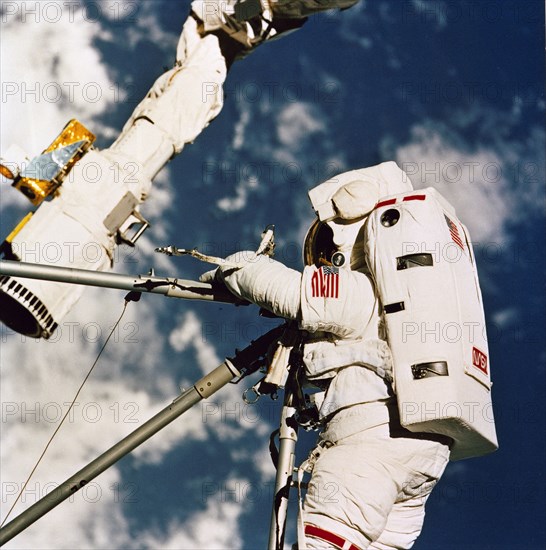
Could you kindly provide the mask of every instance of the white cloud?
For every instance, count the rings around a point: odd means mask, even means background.
[[[1,50],[2,73],[1,138],[2,153],[14,142],[33,156],[47,146],[71,117],[79,118],[94,131],[106,133],[97,120],[116,102],[115,83],[94,42],[99,38],[108,41],[113,39],[81,3],[46,2],[14,2],[4,5]],[[1,360],[2,443],[0,450],[2,481],[2,520],[96,357],[100,346],[122,310],[124,292],[89,288],[49,341],[38,341],[13,334],[2,325]],[[122,321],[80,395],[73,410],[55,438],[10,520],[51,489],[144,422],[178,394],[178,385],[169,369],[164,353],[165,337],[157,326],[158,312],[162,306],[161,297],[129,304]],[[127,523],[115,488],[122,480],[118,467],[114,466],[102,474],[74,497],[74,502],[65,502],[7,544],[5,548],[99,548],[131,546]],[[177,431],[166,429],[134,453],[138,462],[156,463],[179,442],[182,432],[196,438],[202,437],[200,411],[195,410]],[[172,205],[172,192],[164,172],[144,214],[154,222],[154,236],[160,238],[168,233],[163,218]],[[100,2],[95,8],[112,12],[112,18],[126,16],[134,2]],[[2,190],[2,206],[28,204],[16,191]],[[121,248],[119,271],[130,272],[134,258]],[[139,244],[138,255],[152,256],[152,243],[145,237]],[[149,16],[139,22],[151,29],[161,29]],[[160,266],[170,266],[166,257],[156,257]]]
[[[221,363],[221,360],[216,353],[216,349],[203,338],[203,330],[201,322],[193,311],[189,310],[184,316],[176,328],[172,330],[169,336],[169,344],[178,352],[183,351],[191,346],[195,351],[197,356],[198,364],[203,373],[207,373]]]
[[[3,151],[13,143],[20,145],[29,155],[34,156],[43,150],[72,117],[80,118],[84,124],[103,112],[115,101],[115,84],[110,78],[106,67],[93,43],[96,38],[104,35],[104,31],[97,23],[85,18],[80,6],[65,2],[58,1],[45,3],[31,2],[10,3],[10,10],[2,16],[6,19],[2,31],[1,52],[3,99],[1,107],[1,142]]]
[[[161,44],[164,51],[168,52],[166,57],[174,64],[177,43],[180,35],[165,30],[161,24],[158,14],[158,9],[154,2],[136,2],[132,0],[124,0],[124,5],[121,10],[116,4],[116,0],[109,0],[110,3],[114,5],[114,10],[124,14],[124,18],[131,23],[127,28],[123,40],[133,48],[141,41],[145,40],[155,44]],[[180,15],[181,31],[183,22],[189,9],[181,5],[180,8]]]
[[[307,101],[288,101],[276,112],[270,109],[271,103],[265,98],[255,106],[242,111],[235,129],[232,144],[234,150],[241,150],[246,156],[243,161],[225,163],[236,172],[237,182],[232,195],[220,198],[216,202],[217,207],[224,212],[231,213],[240,211],[247,207],[249,198],[257,193],[267,185],[278,185],[282,181],[288,181],[298,174],[302,176],[309,167],[306,163],[311,158],[316,161],[315,156],[308,154],[309,146],[318,134],[324,134],[324,143],[326,150],[331,143],[327,138],[327,123],[329,116],[323,109]],[[266,122],[274,117],[274,135],[258,130],[263,116]],[[339,83],[324,76],[325,90]],[[326,158],[320,158],[327,166],[331,166],[340,158],[337,154],[331,162]]]
[[[238,521],[244,509],[236,492],[234,501],[225,500],[220,493],[207,499],[207,505],[205,510],[195,514],[183,523],[171,523],[166,533],[157,531],[144,533],[140,538],[145,548],[161,548],[165,550],[195,549],[218,550],[229,548],[234,550],[243,546],[238,530]],[[232,487],[243,486],[249,481],[239,478],[233,478],[226,481],[225,487]]]
[[[117,290],[89,289],[50,341],[37,341],[3,331],[1,400],[3,405],[1,459],[4,502],[2,506],[4,514],[42,451],[95,358],[100,345],[121,311],[122,297]],[[44,459],[32,479],[23,501],[15,510],[10,519],[34,502],[55,484],[61,482],[140,425],[169,403],[179,392],[178,385],[166,368],[167,359],[163,349],[165,343],[155,324],[159,302],[131,303],[119,327],[77,400],[77,404],[52,443]],[[116,488],[122,482],[118,468],[114,466],[98,477],[70,503],[65,502],[39,522],[39,527],[29,529],[17,536],[6,548],[80,548],[83,540],[89,548],[125,547],[131,544]],[[184,422],[178,422],[175,429],[167,427],[133,452],[137,469],[142,464],[158,464],[183,438],[186,442],[207,438],[202,408],[195,407],[184,414]],[[190,344],[195,348],[202,369],[208,373],[219,362],[213,347],[200,339],[200,321],[191,312],[169,338],[178,350]],[[222,534],[230,524],[229,538],[237,528],[231,522],[238,507],[228,503],[223,511],[218,503],[213,513],[226,523],[217,525],[219,535],[212,541],[225,541]],[[236,437],[240,430],[226,425],[219,414],[207,426],[225,438]],[[205,531],[199,524],[189,526],[190,540],[205,541]],[[116,294],[109,308],[104,308],[110,291]],[[239,389],[232,388],[227,394],[240,400]],[[173,535],[175,542],[181,535]],[[70,534],[65,532],[70,523]]]
[[[232,145],[233,149],[237,150],[242,148],[245,142],[245,131],[247,127],[251,121],[251,113],[250,109],[242,109],[240,115],[239,119],[235,127],[234,132],[234,136],[232,141]]]
[[[97,354],[99,331],[104,337],[118,313],[101,308],[105,298],[90,290],[81,302],[81,311],[77,308],[62,326],[52,342],[37,341],[17,335],[2,334],[2,376],[1,399],[3,407],[1,452],[4,514],[52,435]],[[131,388],[117,372],[110,373],[110,361],[103,358],[97,365],[92,376],[83,389],[74,407],[52,443],[31,481],[22,501],[12,515],[11,520],[20,512],[125,435],[149,415],[154,406],[148,394],[139,387]],[[39,524],[18,535],[7,548],[79,548],[84,539],[99,546],[110,537],[110,543],[123,544],[124,520],[111,487],[119,481],[119,471],[114,466],[76,495],[73,503],[63,502],[58,509],[39,520]],[[109,351],[110,359],[122,359],[123,352],[114,345]],[[89,512],[94,503],[93,514]]]
[[[447,25],[448,11],[448,6],[444,0],[412,0],[412,4],[417,13],[421,14],[425,18],[430,21],[435,21],[438,28],[443,28]]]
[[[217,205],[220,210],[230,213],[240,211],[246,207],[248,202],[249,192],[251,189],[257,187],[256,183],[251,180],[244,180],[238,184],[235,190],[235,197],[225,197],[218,200]]]
[[[454,133],[441,124],[427,123],[413,127],[410,140],[406,144],[396,147],[395,159],[408,174],[415,188],[434,187],[439,191],[454,205],[460,218],[468,227],[473,241],[485,243],[490,242],[501,243],[509,239],[507,223],[544,207],[539,192],[540,170],[536,164],[540,157],[532,158],[522,156],[514,158],[518,144],[507,142],[492,141],[489,145],[483,143],[472,148]],[[531,129],[531,134],[535,134],[534,141],[544,142],[544,133],[537,129]],[[537,167],[537,174],[531,179],[530,173],[523,173],[532,167]],[[514,176],[514,170],[520,170],[521,174]]]
[[[516,308],[512,307],[511,308],[503,309],[493,313],[492,316],[492,320],[495,325],[498,329],[504,329],[508,328],[516,323],[520,321],[520,312]]]
[[[317,109],[313,105],[303,102],[293,102],[284,107],[280,112],[277,118],[277,137],[282,145],[293,150],[300,150],[313,133],[325,132],[326,128]]]
[[[135,20],[139,10],[139,3],[137,3],[133,0],[98,0],[95,7],[95,11],[102,16],[115,22],[130,19],[131,21]]]
[[[261,174],[252,169],[252,165],[238,165],[238,182],[235,188],[235,196],[223,197],[216,202],[219,209],[225,212],[231,213],[239,211],[243,209],[247,206],[248,198],[252,192],[259,188]],[[239,120],[235,126],[232,141],[232,146],[235,151],[248,149],[249,145],[247,142],[248,136],[248,126],[252,119],[253,115],[251,108],[243,108],[240,113]]]

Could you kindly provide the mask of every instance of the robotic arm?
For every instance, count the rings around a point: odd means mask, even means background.
[[[174,68],[159,77],[126,124],[117,140],[107,149],[100,151],[93,147],[94,135],[76,121],[71,121],[52,145],[30,162],[23,158],[21,166],[2,160],[0,171],[39,208],[24,218],[1,245],[1,253],[6,258],[26,262],[102,271],[111,268],[115,247],[122,242],[132,246],[149,225],[139,212],[139,207],[148,195],[154,178],[168,161],[196,138],[219,113],[223,105],[222,87],[229,67],[235,59],[243,57],[265,41],[301,26],[310,13],[354,4],[356,0],[332,0],[318,4],[313,0],[286,0],[269,4],[267,0],[197,0],[192,3],[191,15],[186,21],[177,47],[177,61]],[[82,288],[58,283],[34,281],[0,276],[0,319],[14,330],[33,337],[49,338],[63,317],[79,298]]]
[[[2,244],[2,255],[10,260],[102,271],[111,268],[115,247],[121,243],[133,245],[149,225],[139,212],[139,206],[147,197],[154,178],[167,162],[188,143],[194,140],[222,108],[222,85],[226,77],[227,67],[217,37],[213,35],[200,36],[196,19],[191,17],[186,21],[178,46],[179,58],[175,67],[160,77],[145,98],[137,107],[118,138],[109,148],[100,151],[93,147],[94,135],[77,121],[71,121],[54,142],[40,155],[29,162],[23,158],[20,166],[12,162],[2,162],[2,173],[39,208],[32,214],[27,215]],[[60,321],[79,298],[83,288],[65,284],[7,277],[0,277],[0,318],[14,330],[33,337],[49,338]]]

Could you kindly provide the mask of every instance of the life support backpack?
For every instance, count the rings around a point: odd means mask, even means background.
[[[365,227],[365,245],[367,258],[382,306],[394,368],[394,387],[402,426],[414,432],[429,432],[443,434],[454,440],[450,459],[456,460],[482,455],[498,448],[491,398],[490,363],[483,304],[473,250],[466,227],[456,217],[454,208],[433,188],[394,195],[381,200],[370,214]]]

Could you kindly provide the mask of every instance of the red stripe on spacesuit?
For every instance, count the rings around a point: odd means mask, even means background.
[[[426,200],[426,195],[420,194],[422,195],[415,195],[407,196],[402,199],[403,201],[420,200]]]
[[[345,544],[349,542],[342,537],[331,532],[313,525],[307,524],[305,526],[305,535],[320,539],[332,544],[337,548],[341,550],[345,548]],[[350,544],[347,550],[360,550],[356,545]]]
[[[311,291],[312,297],[317,297],[318,293],[319,285],[317,271],[316,273],[316,270],[311,279]]]
[[[381,207],[395,204],[397,199],[390,199],[383,201],[379,202],[375,205],[374,209]]]
[[[398,199],[397,198],[393,198],[378,202],[375,206],[374,209],[376,209],[380,207],[392,205],[396,204]],[[406,196],[402,198],[402,201],[425,200],[426,200],[426,195],[422,194],[418,194],[420,195],[412,195]]]

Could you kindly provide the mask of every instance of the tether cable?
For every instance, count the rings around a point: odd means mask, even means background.
[[[125,313],[129,301],[139,301],[141,294],[133,291],[126,295],[122,312],[105,341],[92,365],[77,391],[66,412],[48,441],[40,456],[18,494],[16,499],[10,508],[6,516],[0,525],[0,529],[4,525],[13,510],[19,501],[32,477],[46,453],[53,440],[68,416],[84,386],[92,373],[109,341],[120,323]]]

